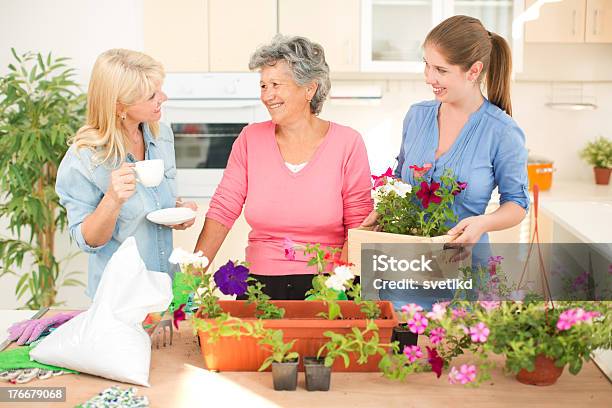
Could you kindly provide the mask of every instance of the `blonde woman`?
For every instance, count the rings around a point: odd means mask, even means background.
[[[139,52],[121,49],[112,49],[99,55],[92,72],[88,92],[86,124],[77,133],[58,170],[56,189],[60,202],[67,210],[70,234],[80,248],[90,254],[87,294],[93,298],[107,262],[125,239],[134,235],[141,256],[149,270],[172,273],[168,258],[172,249],[172,232],[170,228],[151,223],[145,217],[150,211],[182,205],[197,210],[195,203],[182,203],[176,199],[176,170],[172,130],[159,124],[161,104],[168,98],[161,90],[164,74],[162,65],[150,57]],[[162,159],[164,163],[164,178],[157,187],[145,187],[136,181],[134,167],[136,162],[148,159]],[[191,227],[193,221],[171,227],[182,230]]]

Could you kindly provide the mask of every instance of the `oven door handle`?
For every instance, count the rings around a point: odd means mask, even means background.
[[[236,99],[232,100],[201,100],[167,100],[163,105],[164,108],[179,109],[195,109],[193,108],[202,109],[237,109],[254,107],[261,105],[261,101],[257,99],[240,100]]]

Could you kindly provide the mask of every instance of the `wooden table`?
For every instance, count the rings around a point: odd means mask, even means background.
[[[607,379],[592,362],[586,364],[578,376],[573,376],[566,370],[554,386],[540,387],[523,385],[510,376],[504,375],[500,369],[493,370],[493,381],[474,388],[448,384],[446,373],[438,380],[433,373],[423,373],[410,376],[403,383],[386,379],[377,373],[333,373],[330,392],[309,392],[305,390],[303,373],[299,373],[298,390],[293,392],[275,392],[272,387],[272,378],[270,373],[209,372],[203,368],[204,364],[197,341],[186,322],[181,322],[181,330],[175,333],[173,346],[152,351],[150,376],[150,388],[136,386],[139,395],[147,395],[152,407],[174,408],[183,407],[268,407],[272,406],[289,407],[463,407],[552,407],[591,408],[612,406],[612,387]],[[0,403],[0,407],[14,407],[18,408],[68,406],[72,407],[87,400],[104,389],[116,384],[125,389],[128,385],[85,374],[59,376],[46,380],[37,380],[20,386],[38,387],[67,386],[67,403]]]

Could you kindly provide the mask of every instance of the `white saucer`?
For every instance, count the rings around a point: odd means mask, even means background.
[[[184,207],[179,207],[175,208],[168,208],[154,211],[147,214],[146,217],[151,222],[163,225],[169,226],[183,223],[191,220],[195,218],[197,214],[192,209]]]

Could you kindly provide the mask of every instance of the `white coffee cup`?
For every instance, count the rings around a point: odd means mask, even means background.
[[[143,186],[148,187],[155,187],[159,185],[163,179],[164,173],[164,163],[162,159],[154,159],[152,160],[145,160],[136,162],[135,165],[136,178]]]

